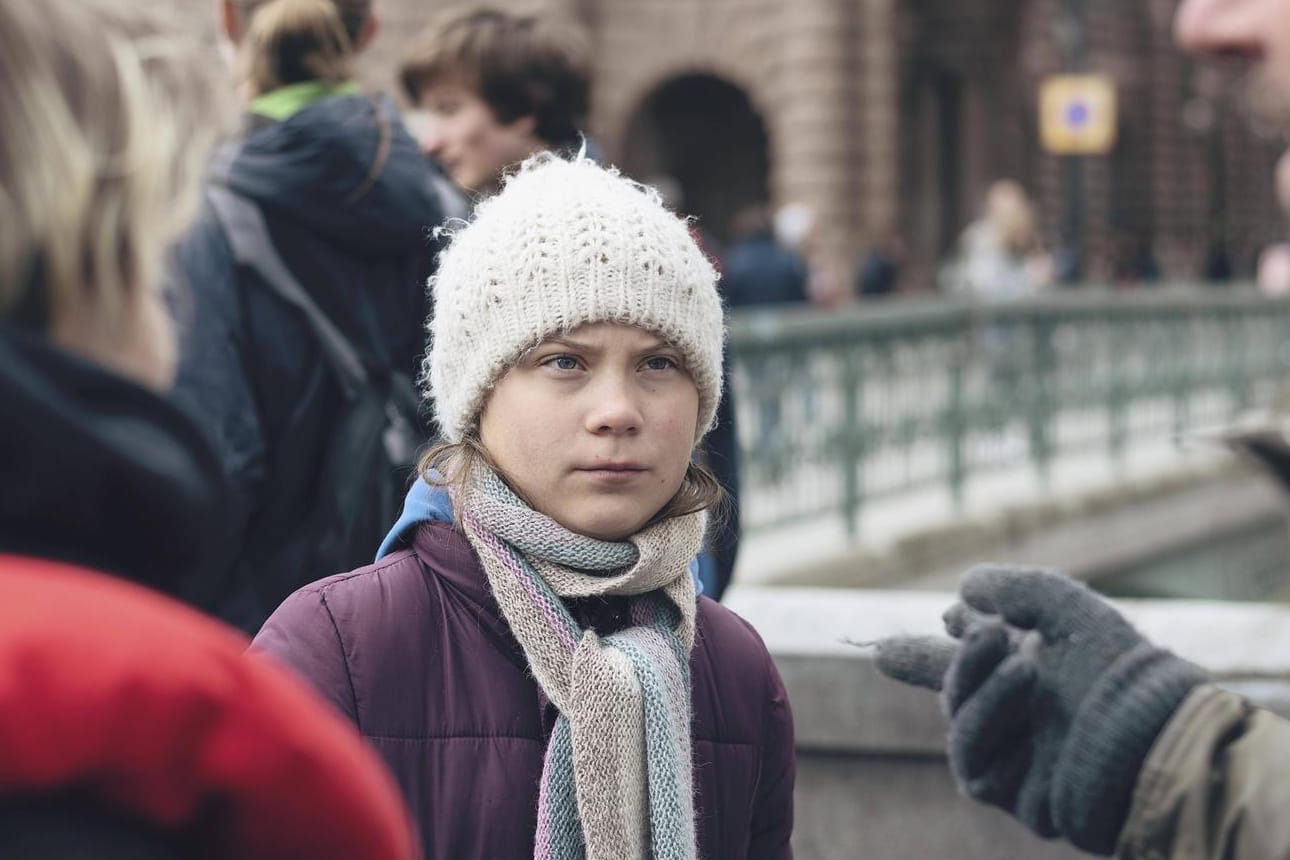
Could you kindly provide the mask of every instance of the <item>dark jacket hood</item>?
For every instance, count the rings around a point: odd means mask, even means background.
[[[415,252],[426,247],[429,231],[436,227],[440,204],[423,156],[388,98],[357,95],[322,98],[281,122],[254,118],[245,136],[226,145],[213,161],[215,177],[276,214],[287,217],[359,257]]]
[[[153,392],[50,345],[44,338],[0,326],[0,472],[6,485],[0,495],[0,551],[58,560],[109,572],[204,607],[210,603],[215,585],[207,577],[208,566],[225,540],[221,516],[227,490],[218,463],[197,430],[180,411]]]

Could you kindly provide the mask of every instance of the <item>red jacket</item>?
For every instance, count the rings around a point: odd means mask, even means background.
[[[88,791],[93,801],[200,846],[200,856],[244,860],[303,858],[318,860],[410,860],[417,856],[407,816],[391,779],[350,728],[298,682],[260,656],[245,654],[245,640],[229,629],[165,597],[125,582],[68,565],[0,554],[0,798],[32,797],[73,787]]]

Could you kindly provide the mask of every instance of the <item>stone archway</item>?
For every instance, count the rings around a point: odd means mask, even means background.
[[[768,135],[764,121],[742,88],[716,75],[695,73],[678,76],[665,81],[644,98],[627,123],[622,145],[622,167],[638,180],[649,181],[662,175],[672,177],[678,185],[681,197],[676,206],[699,218],[701,226],[720,242],[728,241],[734,216],[747,206],[768,201],[770,161]]]

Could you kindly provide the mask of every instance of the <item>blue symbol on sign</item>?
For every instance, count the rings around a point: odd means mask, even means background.
[[[1083,127],[1089,123],[1091,116],[1091,111],[1089,105],[1081,101],[1076,101],[1067,106],[1065,119],[1067,124],[1072,127]]]

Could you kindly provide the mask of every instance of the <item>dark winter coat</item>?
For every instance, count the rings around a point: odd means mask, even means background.
[[[390,104],[356,94],[321,99],[281,122],[255,118],[246,134],[216,155],[213,177],[261,205],[274,247],[317,304],[367,358],[375,376],[391,368],[415,376],[423,351],[427,277],[434,261],[430,233],[440,220],[440,207],[427,164]],[[283,596],[326,571],[312,568],[306,550],[317,537],[302,533],[283,534],[256,521],[269,494],[282,497],[286,509],[308,510],[321,469],[301,469],[299,480],[268,487],[266,478],[278,458],[288,453],[306,463],[320,460],[344,399],[301,314],[267,290],[254,274],[236,268],[227,239],[209,205],[176,253],[182,315],[188,322],[174,399],[207,430],[234,485],[233,528],[223,566],[230,585],[220,616],[253,632]],[[251,586],[269,569],[291,584],[267,597]]]
[[[411,547],[393,552],[374,565],[316,582],[292,595],[267,622],[254,644],[298,670],[359,727],[391,767],[418,822],[427,858],[520,858],[533,856],[539,780],[545,749],[558,713],[539,692],[520,647],[502,617],[473,548],[452,522],[430,521],[415,528]],[[791,714],[782,683],[759,637],[746,622],[707,598],[700,598],[692,657],[694,778],[700,856],[707,858],[789,858],[795,766]],[[620,598],[571,601],[576,617],[604,634],[622,628],[627,608]]]
[[[53,559],[112,573],[209,610],[219,574],[208,563],[225,541],[226,487],[217,459],[198,430],[184,414],[154,392],[50,344],[46,337],[0,325],[0,477],[0,552]]]
[[[214,454],[192,422],[162,396],[50,344],[43,336],[0,325],[0,654],[0,857],[209,858],[330,857],[336,860],[411,860],[414,854],[405,810],[383,768],[350,730],[294,678],[262,659],[246,656],[244,637],[162,594],[202,605],[213,589],[206,562],[223,542],[224,479]]]

